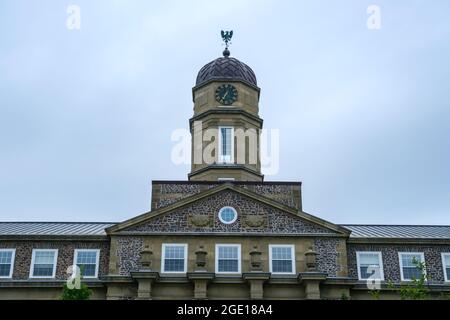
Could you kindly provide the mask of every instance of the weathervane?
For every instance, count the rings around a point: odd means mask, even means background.
[[[229,44],[231,44],[231,39],[233,35],[233,31],[223,31],[222,29],[221,34],[221,35],[226,47],[223,53],[224,56],[227,57],[230,55],[230,52],[228,48]]]

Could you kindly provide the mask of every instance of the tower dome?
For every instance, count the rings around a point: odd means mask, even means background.
[[[257,87],[257,82],[255,74],[249,66],[235,58],[229,57],[229,50],[224,50],[224,56],[216,59],[210,62],[201,68],[197,76],[196,83],[196,88],[211,81],[241,81],[253,87]]]

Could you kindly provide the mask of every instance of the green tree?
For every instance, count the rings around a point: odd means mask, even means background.
[[[64,284],[63,288],[63,292],[61,296],[61,300],[89,300],[92,294],[92,291],[88,288],[86,284],[82,283],[81,284],[79,289],[73,288],[75,289],[71,289],[66,285],[68,284]]]
[[[381,299],[380,298],[381,291],[376,289],[372,289],[374,290],[369,290],[369,294],[371,295],[373,299],[377,300]]]
[[[413,258],[413,263],[420,271],[420,276],[417,278],[413,277],[411,283],[401,288],[400,289],[400,296],[402,300],[424,300],[430,298],[430,292],[426,284],[427,280],[426,271],[426,267],[424,262],[420,262],[415,258]]]
[[[342,292],[341,296],[341,300],[349,300],[349,298],[346,294],[345,292]]]
[[[66,282],[63,287],[63,292],[61,296],[61,300],[89,300],[92,294],[92,290],[89,289],[87,285],[81,282],[82,278],[83,271],[83,267],[78,270],[78,274],[76,274],[77,280],[78,281],[80,281],[80,288],[69,288],[69,287]]]

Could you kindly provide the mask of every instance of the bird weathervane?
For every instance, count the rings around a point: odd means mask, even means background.
[[[222,29],[221,34],[221,35],[226,47],[223,53],[224,56],[227,57],[230,55],[230,51],[228,49],[230,43],[231,45],[231,40],[233,35],[233,31],[223,31]]]
[[[222,29],[221,34],[222,38],[225,43],[226,47],[226,49],[228,49],[228,45],[231,44],[231,39],[233,35],[233,31],[223,31]]]

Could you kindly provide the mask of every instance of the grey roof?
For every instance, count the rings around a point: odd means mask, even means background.
[[[0,236],[106,236],[105,229],[115,224],[116,223],[92,222],[0,222]]]
[[[196,82],[196,86],[199,86],[213,80],[239,80],[247,83],[253,86],[257,86],[257,82],[255,74],[249,66],[242,62],[237,59],[228,57],[221,57],[214,60],[202,67],[197,76]]]
[[[450,239],[450,226],[438,226],[416,225],[340,225],[352,231],[350,238],[387,238],[410,239]]]
[[[105,229],[116,224],[112,222],[0,222],[0,236],[88,236],[106,236]],[[385,239],[389,238],[408,239],[450,239],[450,226],[402,225],[340,225],[352,231],[350,237],[355,239],[360,238],[376,238]]]

